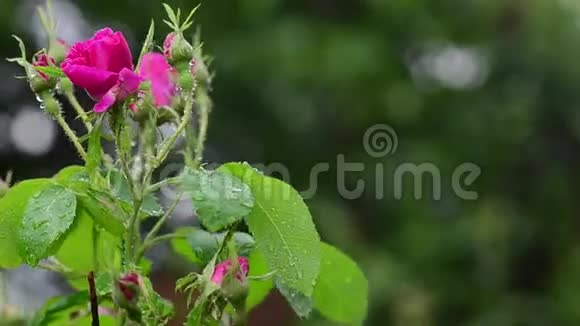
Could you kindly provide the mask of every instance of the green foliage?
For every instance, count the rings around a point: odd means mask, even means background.
[[[309,316],[312,310],[313,306],[312,297],[304,294],[293,288],[288,287],[287,285],[281,282],[279,278],[275,278],[274,283],[279,291],[286,299],[297,315],[302,318],[305,318]]]
[[[140,68],[143,56],[153,48],[153,40],[155,32],[155,24],[154,20],[151,20],[150,26],[147,33],[146,37],[143,43],[142,49],[141,49],[136,68],[137,72],[138,70],[139,72]]]
[[[22,261],[19,253],[18,236],[18,231],[20,228],[28,200],[35,194],[41,191],[51,185],[50,179],[34,179],[21,182],[11,188],[5,196],[0,199],[0,248],[2,248],[2,253],[0,256],[0,267],[5,268],[13,268],[18,266]]]
[[[71,295],[62,297],[55,297],[48,300],[45,304],[35,315],[29,326],[39,326],[62,325],[68,324],[70,319],[70,313],[75,310],[86,309],[88,300],[89,298],[88,291],[82,291]]]
[[[19,250],[21,255],[28,264],[33,266],[37,265],[40,260],[46,258],[55,252],[57,243],[61,237],[71,226],[75,218],[77,201],[74,192],[60,185],[50,185],[32,197],[27,203],[18,236]]]
[[[194,264],[205,265],[210,262],[220,246],[225,237],[225,233],[212,233],[193,227],[185,227],[175,230],[175,234],[179,236],[171,240],[172,249]],[[248,234],[241,232],[235,232],[233,236],[239,255],[249,257],[255,245],[253,238]]]
[[[173,304],[163,298],[155,292],[149,279],[147,278],[141,278],[141,286],[143,298],[140,302],[140,308],[143,313],[143,316],[145,321],[145,325],[150,326],[164,325],[173,317],[174,313]]]
[[[98,118],[94,127],[90,132],[88,136],[88,149],[86,166],[86,170],[91,180],[94,181],[98,175],[98,171],[102,156],[103,155],[101,137],[102,131],[101,129],[102,117]]]
[[[120,171],[115,170],[108,171],[109,184],[112,191],[116,198],[124,204],[124,209],[129,212],[133,209],[133,201],[128,181]],[[163,209],[154,194],[150,193],[144,197],[141,207],[142,216],[146,217],[153,216],[158,216],[163,214]]]
[[[64,168],[57,173],[53,178],[54,181],[74,191],[78,194],[84,194],[87,192],[89,185],[89,176],[85,168],[81,166],[73,165]]]
[[[48,300],[40,310],[34,315],[33,319],[29,322],[28,326],[54,326],[59,325],[92,326],[92,318],[90,314],[88,303],[89,297],[88,291],[81,291],[70,295],[64,296],[54,297]],[[113,316],[100,314],[99,321],[101,326],[113,326],[117,324]]]
[[[193,170],[187,170],[181,177],[181,187],[185,193],[192,198],[196,213],[201,222],[208,230],[213,232],[221,230],[235,223],[250,213],[254,204],[254,199],[249,187],[234,176],[217,171]]]
[[[320,266],[319,236],[314,225],[309,211],[297,191],[290,186],[281,181],[261,174],[246,164],[236,163],[228,163],[219,168],[219,171],[227,172],[239,178],[250,187],[255,198],[254,208],[246,219],[249,228],[256,241],[257,247],[264,256],[270,270],[275,271],[276,284],[299,314],[306,315],[309,310],[302,299],[311,297]]]
[[[99,184],[91,183],[88,168],[77,166],[70,166],[63,169],[54,176],[54,180],[60,184],[74,191],[77,196],[79,212],[82,211],[87,213],[94,220],[96,224],[115,236],[121,236],[125,230],[122,219],[125,214],[120,208],[115,198],[104,191],[95,189],[92,187],[98,187]],[[99,179],[101,175],[97,174],[93,177]]]
[[[98,269],[102,271],[111,270],[115,270],[120,267],[121,255],[119,238],[114,236],[103,229],[97,228],[97,257],[96,262],[93,251],[92,245],[95,235],[94,228],[95,224],[89,213],[83,209],[77,209],[77,215],[74,222],[55,255],[59,262],[73,271],[69,279],[77,289],[85,289],[89,286],[86,280],[87,273]],[[95,262],[99,265],[95,266]]]
[[[325,243],[321,243],[321,266],[320,273],[314,291],[313,299],[315,308],[324,316],[333,321],[349,325],[362,325],[366,316],[367,311],[368,289],[368,283],[366,277],[354,261],[339,250]]]
[[[34,69],[45,74],[49,77],[55,78],[59,78],[66,77],[66,76],[62,71],[61,69],[57,67],[47,66],[35,66]]]

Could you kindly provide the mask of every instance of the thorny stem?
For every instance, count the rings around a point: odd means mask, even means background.
[[[199,86],[196,92],[196,101],[199,108],[199,121],[197,141],[195,149],[195,156],[192,165],[195,168],[201,164],[207,133],[209,118],[209,113],[210,113],[212,104],[207,92],[203,87]]]
[[[185,104],[184,115],[181,122],[177,128],[174,134],[166,141],[156,157],[156,162],[154,162],[156,167],[160,165],[167,157],[169,153],[173,147],[177,139],[182,133],[187,126],[188,126],[192,116],[192,109],[193,103],[190,95],[187,95],[186,106]]]
[[[127,157],[128,153],[124,153],[122,150],[121,130],[114,130],[113,135],[114,133],[115,144],[122,169],[129,186],[133,201],[133,214],[130,219],[127,228],[126,239],[125,237],[126,258],[131,265],[134,261],[135,249],[138,241],[137,237],[139,236],[139,227],[138,223],[140,210],[142,202],[142,195],[143,191],[138,190],[132,175]],[[113,122],[112,125],[113,128],[117,128]]]
[[[76,112],[81,119],[87,130],[89,132],[91,131],[93,127],[86,112],[85,111],[78,101],[76,97],[73,92],[68,92],[69,91],[65,92],[65,94],[69,102]]]
[[[55,116],[56,120],[75,147],[78,153],[84,161],[87,161],[87,154],[85,150],[81,144],[76,134],[70,127],[67,123],[62,116],[62,115],[59,114]]]
[[[171,205],[167,210],[164,215],[160,218],[147,235],[144,240],[141,248],[137,256],[137,260],[140,259],[144,252],[154,244],[155,238],[154,238],[168,218],[170,218],[181,200],[182,194],[179,194]]]

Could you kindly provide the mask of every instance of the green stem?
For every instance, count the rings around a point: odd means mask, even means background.
[[[90,132],[93,128],[88,116],[82,106],[81,106],[73,92],[66,92],[65,95],[67,98],[69,102],[83,122],[87,130]]]
[[[192,115],[192,108],[193,104],[191,96],[187,95],[186,106],[185,104],[184,115],[181,122],[177,128],[175,132],[163,145],[156,158],[155,167],[157,167],[163,163],[167,157],[169,153],[173,147],[177,139],[188,125],[191,119]]]
[[[178,177],[171,177],[173,178],[168,178],[160,181],[148,187],[146,194],[148,194],[156,191],[170,184],[174,184],[178,182],[181,179]]]
[[[199,109],[199,121],[197,141],[195,149],[195,156],[192,164],[194,168],[198,167],[200,165],[203,158],[204,147],[207,134],[209,118],[209,114],[211,110],[211,101],[207,93],[207,91],[200,86],[196,92],[196,99]]]
[[[145,241],[141,247],[141,248],[136,256],[137,257],[141,258],[147,250],[153,247],[159,243],[164,241],[173,239],[186,238],[186,235],[173,233],[169,233],[171,234],[166,234],[153,238],[146,242]]]
[[[87,161],[87,154],[85,150],[81,144],[76,134],[70,127],[66,122],[62,116],[62,115],[58,114],[55,118],[58,124],[59,124],[75,147],[77,151],[81,157],[84,161]]]
[[[179,203],[181,199],[182,194],[177,196],[177,197],[161,218],[157,222],[144,239],[143,244],[137,255],[137,259],[140,259],[147,249],[148,249],[155,244],[155,241],[159,241],[155,237],[160,230],[163,225],[172,215]]]
[[[191,169],[195,169],[194,164],[194,147],[197,142],[195,130],[193,124],[189,124],[191,125],[185,130],[186,144],[185,149],[183,153],[185,165]]]
[[[140,232],[139,214],[142,201],[143,200],[139,199],[134,202],[134,213],[130,220],[126,239],[127,245],[126,244],[127,252],[127,257],[130,263],[133,264],[137,263],[137,248],[140,242],[139,236],[140,238],[139,230]]]
[[[113,112],[111,116],[111,124],[113,131],[117,153],[120,161],[123,173],[128,183],[133,202],[133,214],[130,219],[127,228],[125,243],[125,258],[129,266],[133,265],[135,262],[134,260],[139,240],[139,214],[142,203],[143,193],[143,189],[137,189],[137,185],[133,177],[127,157],[131,153],[125,153],[123,143],[123,129],[126,122],[125,115],[123,115],[119,112]],[[122,116],[123,121],[119,121],[119,120]]]

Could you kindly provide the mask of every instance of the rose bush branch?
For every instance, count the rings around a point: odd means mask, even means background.
[[[164,37],[162,54],[154,51],[156,25],[152,21],[135,66],[128,43],[122,33],[108,28],[101,29],[88,39],[69,46],[58,39],[50,4],[38,12],[48,36],[48,46],[28,58],[23,43],[19,38],[20,57],[9,60],[22,66],[32,91],[42,103],[42,109],[58,123],[83,159],[84,165],[66,167],[51,178],[26,180],[15,185],[0,182],[0,229],[8,231],[0,239],[0,268],[14,268],[23,263],[61,273],[79,292],[49,302],[29,320],[32,326],[86,323],[92,314],[94,323],[125,325],[166,325],[173,316],[173,305],[155,292],[148,277],[150,266],[146,253],[155,245],[168,240],[174,252],[198,267],[176,282],[176,289],[189,293],[187,325],[213,325],[229,321],[236,325],[246,325],[249,311],[258,304],[276,287],[300,317],[307,317],[313,308],[337,323],[362,325],[366,310],[367,281],[355,262],[337,249],[321,241],[307,207],[297,191],[282,181],[268,177],[244,163],[227,163],[212,171],[205,170],[202,163],[212,103],[210,94],[213,75],[208,68],[210,59],[204,55],[199,32],[191,45],[185,34],[192,25],[197,6],[186,15],[164,4],[168,19],[163,21],[172,30]],[[164,165],[179,143],[184,143],[182,159],[185,167],[179,175],[155,180],[155,172]],[[193,204],[189,226],[161,234],[183,197]],[[68,100],[88,132],[80,137],[64,120],[59,100],[60,96]],[[160,206],[157,195],[166,186],[177,187],[178,194],[167,208]],[[75,95],[75,88],[85,92],[95,101],[91,109],[82,108]],[[144,218],[158,218],[149,232],[141,238],[141,224]],[[175,125],[175,131],[162,141],[159,127],[166,124]],[[113,141],[116,160],[104,152],[103,142]],[[88,310],[89,295],[86,280],[91,274],[92,311]],[[350,293],[348,298],[336,301],[336,293]],[[112,135],[108,135],[104,126],[107,122]]]

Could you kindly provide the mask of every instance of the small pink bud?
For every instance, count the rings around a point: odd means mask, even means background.
[[[226,275],[230,272],[232,265],[231,260],[226,260],[219,264],[215,267],[214,272],[211,278],[211,281],[216,284],[221,286],[224,279]],[[238,257],[239,270],[236,272],[235,276],[240,282],[244,281],[248,274],[249,270],[249,263],[247,258],[243,257]]]
[[[177,33],[173,32],[166,36],[163,45],[164,55],[170,63],[175,64],[183,62],[189,62],[193,57],[194,51],[192,46],[185,38],[181,32]]]
[[[131,272],[121,277],[117,282],[117,286],[120,291],[124,297],[129,302],[136,298],[139,294],[138,290],[140,282],[139,281],[139,276],[135,273]]]
[[[173,42],[175,38],[175,33],[173,32],[171,33],[169,33],[166,37],[163,44],[163,52],[166,57],[166,58],[170,59],[171,55],[171,48],[173,44]]]
[[[43,52],[38,53],[40,54],[35,55],[35,57],[33,63],[32,62],[33,67],[42,67],[55,66],[56,64],[54,58],[50,56]],[[37,71],[40,76],[45,80],[48,81],[49,77],[45,74],[39,71]]]

